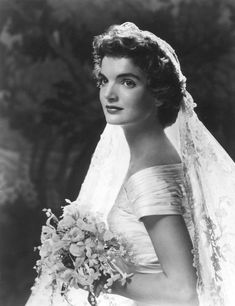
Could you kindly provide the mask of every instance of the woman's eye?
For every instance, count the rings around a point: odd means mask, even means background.
[[[132,80],[128,79],[124,79],[124,81],[123,79],[121,83],[125,85],[126,87],[131,88],[135,87],[136,85],[136,83]]]

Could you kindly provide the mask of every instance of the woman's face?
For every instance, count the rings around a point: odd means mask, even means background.
[[[145,74],[139,67],[134,64],[130,58],[124,58],[104,57],[102,61],[100,75],[99,73],[100,83],[100,99],[107,123],[117,125],[121,125],[123,126],[137,123],[147,119],[156,112],[155,99],[151,94],[147,87],[147,79]]]

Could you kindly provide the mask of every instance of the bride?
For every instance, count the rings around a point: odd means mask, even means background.
[[[130,243],[136,258],[136,265],[128,265],[120,260],[120,266],[128,272],[135,273],[129,282],[123,287],[116,281],[112,288],[112,294],[100,295],[97,305],[149,305],[232,306],[235,283],[235,227],[234,223],[235,211],[234,203],[235,167],[233,162],[199,120],[193,110],[194,104],[190,95],[186,90],[186,79],[183,75],[175,52],[167,43],[148,31],[142,31],[135,24],[127,22],[121,25],[112,26],[104,33],[94,38],[94,71],[100,91],[100,99],[107,124],[93,156],[89,170],[76,203],[79,207],[83,206],[89,210],[101,212],[112,231],[124,236]],[[68,305],[58,293],[52,295],[49,285],[49,276],[45,273],[39,279],[26,305],[31,306]],[[71,305],[87,305],[87,291],[74,289],[70,291]],[[99,285],[96,289],[97,296],[100,290]]]

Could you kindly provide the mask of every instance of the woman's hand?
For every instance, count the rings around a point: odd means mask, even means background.
[[[114,270],[118,271],[121,276],[122,277],[118,279],[112,283],[111,288],[113,294],[118,294],[126,284],[126,283],[131,281],[131,277],[134,275],[135,271],[135,267],[133,263],[130,263],[126,261],[121,257],[118,257],[109,264],[113,267]]]
[[[134,272],[135,274],[135,267],[133,263],[128,262],[121,257],[117,257],[109,264],[112,266],[124,277],[125,275],[129,275],[131,276]]]
[[[98,279],[94,285],[94,294],[97,298],[99,296],[101,292],[114,293],[114,295],[116,291],[120,291],[121,287],[123,287],[128,280],[134,275],[134,268],[133,264],[130,264],[124,260],[123,259],[122,257],[117,257],[109,263],[111,268],[115,271],[119,273],[121,275],[121,279],[119,278],[118,280],[114,281],[109,276],[103,275],[99,280]],[[110,286],[105,286],[107,281],[108,280]]]

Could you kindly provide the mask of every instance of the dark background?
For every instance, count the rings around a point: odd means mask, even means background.
[[[93,36],[101,33],[108,25],[130,21],[135,22],[140,28],[149,30],[167,41],[175,48],[180,60],[183,72],[187,77],[188,89],[198,106],[197,113],[202,121],[227,151],[235,160],[235,103],[234,99],[235,87],[234,83],[235,69],[235,5],[234,1],[204,0],[182,1],[118,0],[0,0],[0,235],[0,304],[6,306],[20,306],[25,304],[35,277],[34,265],[37,255],[32,249],[40,243],[40,229],[45,220],[42,209],[49,206],[59,215],[65,198],[74,200],[77,196],[89,163],[90,158],[105,123],[98,99],[98,92],[91,73],[92,69],[91,46]]]

